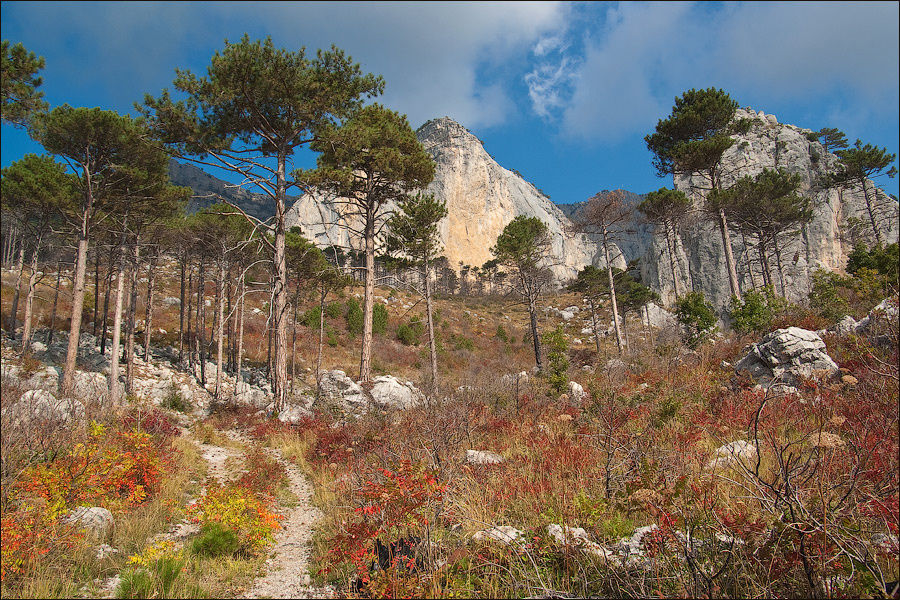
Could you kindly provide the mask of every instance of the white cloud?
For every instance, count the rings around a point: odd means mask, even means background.
[[[570,103],[555,108],[562,111],[562,131],[570,137],[613,143],[627,136],[646,133],[655,125],[656,119],[667,114],[673,98],[691,87],[723,87],[742,103],[779,101],[798,102],[827,93],[839,95],[844,111],[895,116],[898,99],[898,3],[739,3],[722,5],[674,3],[650,4],[627,3],[608,10],[602,27],[582,23],[588,37],[583,59],[576,73]],[[755,107],[773,111],[770,106]]]
[[[538,65],[524,77],[534,112],[543,118],[550,119],[556,111],[564,106],[568,101],[571,84],[575,74],[576,64],[570,57],[562,56],[556,64],[548,62]]]

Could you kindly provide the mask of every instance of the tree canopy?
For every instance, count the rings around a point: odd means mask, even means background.
[[[13,44],[8,40],[2,40],[2,57],[0,57],[0,82],[0,97],[3,121],[14,125],[23,126],[27,124],[34,114],[45,111],[49,105],[43,100],[44,94],[38,89],[43,83],[42,77],[37,73],[45,67],[45,59],[29,51],[20,43]]]

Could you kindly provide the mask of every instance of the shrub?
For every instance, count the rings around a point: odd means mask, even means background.
[[[546,377],[552,391],[561,394],[566,390],[568,379],[567,375],[569,364],[567,353],[568,346],[561,326],[557,326],[553,331],[547,332],[543,335],[543,342],[547,351],[547,372]]]
[[[855,275],[863,268],[870,269],[887,278],[887,283],[891,283],[896,286],[898,281],[898,268],[900,268],[900,247],[896,242],[885,247],[878,245],[868,249],[863,243],[858,243],[848,256],[847,272]]]
[[[116,592],[116,596],[120,598],[136,598],[169,597],[174,586],[184,567],[185,562],[181,550],[176,549],[174,541],[169,540],[158,542],[149,546],[140,554],[129,557],[129,562],[133,567],[123,572],[119,587]]]
[[[270,511],[270,503],[255,496],[251,490],[235,484],[230,484],[223,487],[212,489],[196,504],[189,507],[189,511],[193,516],[194,521],[203,525],[218,523],[234,532],[240,542],[240,550],[252,555],[258,555],[270,544],[274,541],[274,533],[280,526],[278,522],[282,517]]]
[[[388,312],[386,306],[380,303],[375,303],[373,307],[372,326],[373,333],[381,335],[385,334],[387,328],[388,316]]]
[[[510,340],[507,332],[501,323],[497,325],[495,337],[502,341],[504,344],[509,343]]]
[[[342,308],[340,304],[336,302],[326,304],[326,318],[336,319],[341,316]]]
[[[421,338],[424,333],[424,325],[420,319],[417,317],[412,319],[411,319],[409,323],[399,325],[397,332],[397,337],[402,344],[409,346],[421,344]]]
[[[347,301],[346,306],[345,316],[348,332],[352,335],[360,335],[363,331],[363,325],[364,317],[363,312],[357,300],[352,298]]]
[[[840,319],[850,313],[849,303],[840,293],[841,289],[847,286],[847,279],[836,273],[817,269],[812,276],[812,289],[809,295],[810,306],[827,319],[835,321]]]
[[[196,555],[207,557],[232,556],[237,553],[240,548],[240,541],[234,531],[225,527],[221,523],[213,522],[203,526],[198,537],[194,539],[191,545],[191,552]]]
[[[318,330],[320,323],[321,311],[321,307],[317,305],[305,311],[301,317],[300,322],[307,327],[314,330]]]
[[[163,400],[162,407],[167,409],[174,410],[178,412],[187,413],[191,411],[191,405],[180,393],[174,382],[172,382],[168,394]]]
[[[452,334],[450,340],[453,345],[455,350],[464,350],[473,351],[475,347],[473,340],[461,335]]]
[[[777,296],[771,286],[766,286],[763,291],[749,291],[745,293],[742,302],[732,295],[731,306],[729,313],[734,329],[740,333],[763,333],[769,328],[775,317],[787,307],[787,301]]]
[[[691,292],[680,298],[676,305],[676,314],[679,322],[687,328],[687,342],[690,347],[697,347],[717,331],[716,316],[711,305],[706,300],[703,292]]]

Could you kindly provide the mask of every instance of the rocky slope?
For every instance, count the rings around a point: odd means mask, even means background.
[[[765,168],[783,168],[802,177],[800,193],[811,198],[814,209],[813,220],[783,248],[787,297],[794,299],[806,298],[810,289],[811,273],[820,268],[835,270],[844,268],[854,235],[848,235],[847,228],[854,218],[859,219],[865,216],[865,204],[862,189],[816,189],[815,182],[834,169],[838,159],[819,143],[808,139],[809,130],[778,122],[776,117],[747,108],[738,111],[736,118],[751,118],[752,126],[746,134],[736,136],[737,142],[725,153],[721,170],[723,186],[727,187],[740,177],[757,174]],[[721,237],[715,224],[697,217],[681,231],[678,242],[678,268],[684,289],[701,290],[717,307],[727,306],[731,295]],[[674,300],[673,282],[663,239],[651,238],[640,264],[643,281],[660,292],[665,300]],[[754,280],[760,286],[762,278],[754,248],[746,246],[740,236],[732,233],[732,242],[741,289],[751,289]],[[875,191],[882,213],[879,224],[887,244],[898,240],[898,204],[870,181],[868,185],[870,196]],[[674,186],[690,195],[697,204],[701,203],[706,183],[701,177],[677,177]],[[873,234],[864,224],[858,231],[864,237]]]

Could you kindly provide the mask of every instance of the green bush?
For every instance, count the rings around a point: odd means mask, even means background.
[[[731,308],[729,313],[734,329],[741,333],[765,333],[774,320],[787,306],[787,301],[775,294],[774,290],[771,286],[767,286],[761,291],[752,290],[745,293],[742,302],[732,295]]]
[[[425,329],[424,325],[420,319],[418,317],[411,319],[409,323],[399,325],[397,332],[397,337],[403,344],[408,346],[419,345]]]
[[[186,413],[190,412],[192,408],[190,404],[181,394],[174,382],[172,382],[167,395],[163,400],[162,407],[167,409],[174,410],[178,412]]]
[[[305,311],[301,317],[300,322],[307,327],[311,329],[318,330],[320,323],[321,309],[318,305]]]
[[[686,341],[690,347],[694,348],[701,344],[717,331],[716,316],[711,305],[707,302],[702,292],[690,292],[681,298],[676,305],[676,314],[679,322],[687,328],[687,337]]]
[[[857,276],[861,269],[866,268],[876,272],[886,278],[886,283],[896,286],[898,282],[898,269],[900,269],[900,247],[896,242],[885,247],[878,245],[868,249],[863,243],[858,243],[851,252],[848,257],[847,272]]]
[[[475,347],[473,340],[461,335],[457,336],[458,335],[452,334],[450,340],[454,347],[455,350],[464,350],[473,351]]]
[[[542,339],[544,346],[547,351],[547,365],[546,378],[550,386],[550,389],[557,394],[564,393],[567,387],[569,362],[567,354],[568,346],[561,326],[557,326],[554,330],[543,334]]]
[[[330,326],[326,326],[325,334],[326,342],[330,347],[337,347],[339,343],[339,339],[336,331]]]
[[[379,302],[376,302],[373,307],[372,328],[374,334],[382,335],[386,333],[388,320],[388,314],[387,307]]]
[[[810,306],[826,319],[837,321],[850,313],[850,307],[848,301],[840,292],[849,285],[848,279],[836,273],[823,270],[816,270],[812,276],[812,289],[809,295]]]
[[[357,300],[351,297],[346,304],[345,316],[348,332],[352,335],[358,335],[362,333],[363,329],[363,323],[364,317],[363,312]]]
[[[232,556],[237,553],[240,548],[240,541],[236,533],[232,530],[216,522],[212,522],[203,526],[198,537],[194,539],[191,545],[191,552],[196,555],[207,557]]]
[[[507,332],[501,323],[497,325],[497,328],[495,336],[503,342],[504,344],[509,343],[509,337]]]
[[[335,319],[339,318],[341,316],[342,308],[341,303],[333,302],[326,305],[326,315],[328,318]]]

